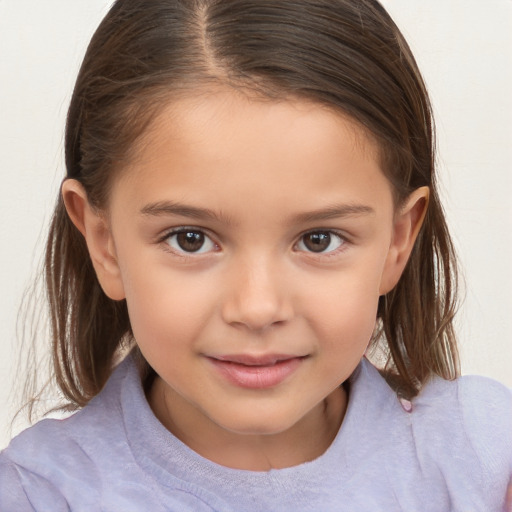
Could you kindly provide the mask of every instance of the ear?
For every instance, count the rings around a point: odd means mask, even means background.
[[[393,289],[398,282],[404,270],[425,217],[427,211],[429,196],[429,187],[420,187],[411,193],[402,207],[396,212],[394,220],[392,239],[385,264],[380,286],[380,295],[384,295]]]
[[[116,256],[114,242],[105,212],[99,211],[90,205],[85,189],[76,179],[66,179],[62,185],[61,192],[67,212],[72,222],[85,238],[91,260],[101,286],[106,295],[114,300],[121,300],[125,298],[125,294],[120,271]]]

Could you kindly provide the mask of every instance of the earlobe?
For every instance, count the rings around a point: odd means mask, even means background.
[[[400,210],[395,215],[393,230],[393,235],[382,276],[379,294],[384,295],[393,289],[398,282],[404,270],[419,232],[424,221],[428,206],[429,196],[429,187],[420,187],[411,193]]]
[[[114,300],[123,300],[125,296],[121,275],[115,251],[115,246],[106,216],[90,205],[86,192],[81,183],[73,179],[67,179],[63,182],[61,191],[66,210],[72,222],[84,237],[95,271],[101,286],[106,295]]]

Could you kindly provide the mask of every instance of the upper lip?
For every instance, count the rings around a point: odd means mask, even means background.
[[[234,355],[211,356],[211,358],[219,361],[240,364],[248,366],[270,366],[282,361],[306,357],[301,355],[279,354],[252,355],[246,354],[232,354]]]

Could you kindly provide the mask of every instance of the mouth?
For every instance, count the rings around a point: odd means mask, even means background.
[[[208,357],[213,366],[217,369],[221,376],[233,384],[240,387],[252,389],[262,389],[271,388],[277,386],[290,377],[303,363],[307,356],[288,355],[280,354],[271,354],[259,356],[255,356],[244,354],[232,355]]]

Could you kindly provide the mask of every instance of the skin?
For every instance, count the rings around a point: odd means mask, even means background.
[[[374,330],[378,299],[396,285],[411,251],[428,204],[428,188],[417,189],[399,209],[395,208],[390,185],[380,168],[377,147],[353,121],[317,105],[299,100],[272,102],[246,97],[231,91],[182,99],[169,105],[155,121],[134,151],[132,160],[114,181],[107,210],[99,212],[91,208],[81,184],[71,179],[63,183],[63,195],[69,215],[85,237],[99,280],[106,294],[114,300],[126,299],[135,339],[158,376],[147,397],[156,416],[175,435],[204,457],[229,467],[259,471],[296,465],[320,456],[332,442],[342,422],[348,399],[342,383],[349,377],[364,354]],[[299,358],[295,370],[274,386],[250,389],[233,383],[216,367],[215,359],[234,354],[261,356],[279,354]],[[206,240],[197,252],[185,251],[173,229],[185,228]],[[328,240],[316,253],[312,240]]]
[[[505,501],[505,503],[504,512],[512,512],[512,476],[507,490]]]

